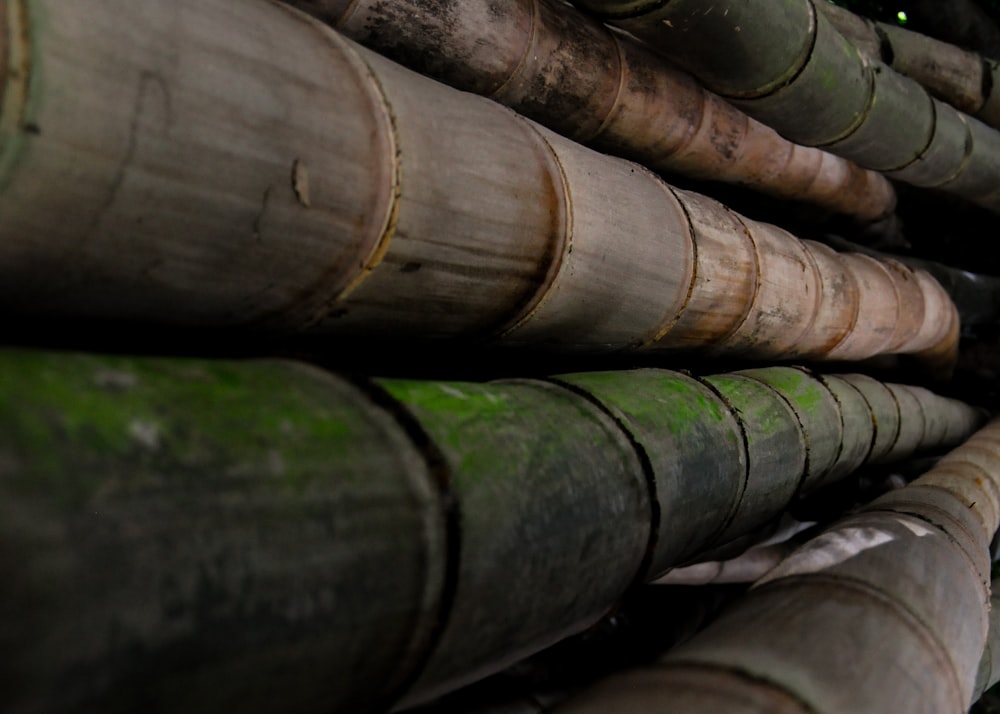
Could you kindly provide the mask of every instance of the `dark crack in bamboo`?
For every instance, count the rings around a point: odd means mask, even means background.
[[[754,585],[753,589],[700,634],[653,665],[611,677],[556,711],[579,713],[617,711],[658,712],[861,714],[894,711],[938,713],[966,711],[992,676],[986,647],[990,601],[990,542],[1000,520],[1000,421],[993,421],[909,486],[886,494],[855,515],[849,516],[798,550]]]
[[[276,701],[283,712],[379,712],[406,691],[404,703],[421,702],[487,674],[597,622],[629,587],[761,528],[800,495],[848,472],[877,454],[897,457],[954,443],[973,430],[981,415],[964,404],[922,392],[902,414],[895,396],[912,388],[782,367],[699,379],[661,370],[579,374],[481,384],[395,380],[351,381],[296,363],[137,358],[4,350],[0,357],[0,571],[0,689],[13,709],[133,711],[150,696],[172,711],[267,710]],[[882,401],[851,385],[882,388]]]
[[[673,188],[639,165],[593,152],[494,103],[423,77],[343,38],[314,19],[281,4],[219,0],[38,2],[8,4],[10,37],[31,37],[30,78],[10,74],[3,106],[23,118],[3,128],[0,167],[0,301],[23,316],[83,317],[403,340],[460,339],[495,345],[589,352],[694,348],[761,359],[860,359],[887,352],[913,353],[946,368],[957,352],[958,315],[949,297],[928,274],[862,256],[840,255],[772,226],[741,218],[713,200]],[[23,80],[31,90],[19,101]],[[227,28],[205,36],[205,27]]]
[[[921,85],[877,60],[867,58],[835,28],[825,13],[816,10],[816,0],[763,0],[749,4],[740,0],[709,2],[705,0],[574,0],[577,4],[635,35],[694,74],[711,89],[794,142],[821,148],[910,184],[948,191],[997,212],[1000,206],[1000,133],[934,98]]]
[[[656,170],[739,184],[786,199],[804,201],[863,220],[874,220],[890,214],[895,204],[895,192],[884,177],[831,154],[792,143],[704,89],[694,79],[625,37],[586,17],[557,0],[451,0],[429,3],[418,0],[364,0],[347,4],[329,0],[293,0],[289,3],[312,13],[350,37],[392,59],[453,86],[490,97],[568,137],[639,162]]]

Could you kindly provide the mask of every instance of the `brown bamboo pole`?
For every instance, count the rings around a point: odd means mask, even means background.
[[[780,377],[719,375],[702,380],[662,370],[567,375],[547,381],[518,380],[488,383],[345,380],[298,364],[115,357],[0,350],[0,471],[0,686],[14,711],[133,711],[152,697],[168,710],[377,711],[406,691],[403,703],[416,703],[480,677],[596,622],[630,586],[759,529],[808,486],[828,479],[816,471],[805,481],[806,443],[825,443],[824,422],[795,416],[812,413],[812,376],[782,367]],[[951,428],[924,435],[960,439],[974,409],[925,394],[926,402],[952,414]],[[829,375],[823,381],[849,391],[848,382]]]
[[[575,3],[635,35],[697,76],[705,85],[794,142],[816,146],[912,184],[951,192],[992,210],[1000,209],[996,187],[1000,179],[998,134],[974,118],[962,115],[929,95],[921,85],[862,53],[836,29],[824,12],[817,11],[814,0],[770,0],[750,5],[735,1],[673,0],[651,3],[622,0],[579,0]]]
[[[825,152],[790,143],[712,93],[706,92],[695,80],[633,42],[555,0],[517,0],[428,3],[415,0],[332,2],[328,0],[294,0],[291,4],[312,13],[355,40],[407,66],[459,88],[493,98],[568,137],[640,162],[656,170],[740,184],[783,198],[805,201],[868,221],[890,214],[895,200],[891,185],[882,177]]]
[[[558,709],[562,712],[810,712],[814,714],[898,711],[919,712],[967,711],[976,692],[977,673],[987,640],[990,562],[988,544],[1000,521],[993,505],[1000,490],[1000,422],[994,421],[912,485],[881,497],[859,514],[848,517],[802,547],[756,583],[750,593],[701,633],[654,665],[611,677]]]
[[[6,137],[0,182],[0,301],[22,315],[96,317],[360,337],[476,339],[493,344],[592,351],[710,346],[716,352],[763,358],[858,359],[884,351],[952,353],[958,337],[936,329],[955,320],[953,305],[930,278],[923,281],[922,298],[900,310],[900,286],[853,279],[851,265],[772,226],[741,219],[709,199],[678,191],[634,164],[595,153],[492,103],[415,75],[280,4],[233,5],[234,0],[157,4],[146,13],[142,0],[124,5],[87,0],[69,4],[40,0],[23,16],[9,11],[13,36],[33,38],[28,97],[15,105],[25,116]],[[871,330],[923,309],[922,330],[898,345]],[[278,43],[297,48],[259,76],[256,93],[245,90],[245,68],[262,62]],[[227,31],[204,40],[200,27],[225,26]],[[100,105],[100,125],[77,120]],[[110,42],[124,26],[136,42]],[[190,71],[189,63],[215,67],[215,72]]]

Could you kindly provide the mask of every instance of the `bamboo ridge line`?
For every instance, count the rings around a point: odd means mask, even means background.
[[[889,711],[964,712],[995,676],[987,643],[996,636],[990,615],[990,541],[1000,520],[1000,421],[992,422],[909,486],[879,498],[858,514],[846,518],[797,550],[703,631],[653,665],[609,678],[554,712],[579,714],[614,711],[645,712],[779,712],[825,714],[873,714]]]
[[[909,184],[948,191],[997,212],[1000,208],[1000,133],[934,98],[921,85],[880,62],[865,58],[816,7],[817,0],[763,0],[750,4],[736,1],[674,0],[653,3],[624,0],[574,0],[576,4],[632,33],[691,72],[711,89],[794,142],[820,147]]]
[[[944,366],[956,357],[958,313],[943,289],[925,272],[857,255],[844,255],[735,214],[708,198],[672,188],[639,165],[593,152],[484,98],[463,93],[404,69],[282,4],[228,1],[38,1],[28,6],[46,21],[27,20],[33,51],[31,88],[22,125],[2,143],[9,159],[0,161],[0,302],[29,316],[78,316],[205,326],[219,325],[364,338],[475,340],[492,345],[588,352],[693,348],[760,359],[859,359],[886,353],[912,353]],[[204,36],[204,27],[225,27],[227,32]],[[124,27],[135,42],[115,42]]]
[[[394,380],[351,382],[302,364],[116,357],[6,350],[0,355],[0,391],[0,544],[17,558],[0,558],[4,653],[0,678],[9,705],[40,712],[92,707],[132,709],[153,690],[165,709],[198,711],[280,699],[284,711],[380,711],[405,690],[404,704],[422,701],[491,672],[597,622],[630,586],[750,533],[780,514],[795,497],[845,476],[861,465],[956,443],[976,428],[980,412],[917,387],[880,383],[861,375],[822,376],[783,366],[698,378],[660,370],[563,375],[547,380],[510,380],[483,384]]]
[[[318,16],[351,38],[406,66],[456,87],[490,97],[568,137],[659,170],[743,185],[786,199],[805,201],[866,221],[888,216],[895,204],[895,193],[887,179],[828,153],[792,143],[701,87],[694,79],[633,42],[555,0],[457,0],[429,3],[418,0],[364,0],[348,3],[319,0],[293,0],[289,3]]]
[[[815,7],[822,11],[837,30],[846,38],[869,60],[881,61],[924,86],[930,93],[964,113],[974,117],[994,128],[1000,127],[1000,63],[947,43],[891,24],[871,21],[831,2],[818,2]]]

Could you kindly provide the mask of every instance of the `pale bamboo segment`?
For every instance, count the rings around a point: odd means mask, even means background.
[[[451,1],[431,4],[414,0],[360,0],[351,4],[319,0],[295,0],[291,3],[320,17],[350,37],[395,60],[466,91],[487,95],[571,138],[638,161],[656,169],[741,184],[785,198],[806,201],[868,221],[891,212],[896,197],[885,178],[821,151],[792,144],[699,86],[691,78],[633,42],[555,0]]]
[[[985,691],[1000,682],[1000,579],[991,582],[991,593],[989,613],[989,635],[977,677],[973,698],[974,701],[978,700]]]
[[[610,677],[555,711],[578,713],[616,711],[669,713],[806,711],[821,714],[860,714],[893,711],[937,713],[966,711],[982,685],[982,661],[989,628],[989,541],[998,524],[997,499],[986,494],[982,473],[1000,474],[1000,422],[993,422],[912,485],[882,497],[859,514],[848,517],[799,549],[754,585],[750,593],[689,642],[675,649],[655,664]],[[816,636],[823,636],[823,646],[816,646]]]
[[[330,33],[270,4],[83,2],[6,2],[10,36],[30,45],[30,74],[23,98],[18,84],[4,83],[4,123],[0,128],[0,294],[5,304],[40,313],[72,304],[74,314],[143,319],[170,307],[164,318],[174,322],[303,324],[347,285],[376,249],[394,208],[396,149],[389,112],[362,64],[349,52],[330,52]]]
[[[867,56],[873,49],[871,40],[862,43],[862,53],[815,7],[827,4],[821,0],[769,0],[748,6],[738,1],[674,0],[664,3],[635,4],[624,0],[576,0],[576,4],[628,31],[678,63],[743,110],[793,141],[826,149],[870,169],[888,172],[899,180],[951,192],[994,211],[1000,210],[1000,194],[995,188],[1000,178],[1000,136],[973,117],[962,117],[928,93],[924,86],[883,64],[879,56]],[[852,37],[865,30],[853,26],[847,33]],[[879,55],[889,46],[879,41]]]
[[[752,307],[758,288],[758,271],[757,248],[746,227],[737,215],[712,199],[688,191],[675,190],[691,223],[696,248],[694,278],[688,304],[655,347],[684,349],[714,344],[733,332],[743,323]]]
[[[262,3],[245,12],[230,0],[184,1],[143,14],[141,0],[116,13],[114,3],[83,0],[70,6],[40,0],[26,29],[37,34],[32,86],[67,88],[48,101],[41,94],[24,103],[25,123],[5,140],[0,193],[0,296],[30,314],[112,318],[213,326],[231,325],[354,337],[478,339],[488,344],[541,345],[587,351],[711,346],[715,352],[776,359],[869,357],[891,346],[870,330],[899,319],[898,289],[885,281],[864,285],[827,250],[805,245],[777,227],[744,220],[708,199],[669,190],[660,178],[636,165],[588,150],[495,104],[416,75],[282,5]],[[241,86],[246,67],[265,62],[275,44],[290,44],[298,54]],[[940,348],[924,328],[911,344],[901,331],[891,348],[904,353]],[[134,18],[130,42],[110,42],[122,18]],[[297,71],[325,79],[291,81]],[[84,115],[106,117],[99,123],[73,120]]]
[[[858,308],[853,330],[829,352],[829,356],[834,359],[858,359],[862,355],[872,355],[881,353],[888,349],[903,311],[892,277],[880,261],[861,254],[848,253],[840,256],[858,284]]]

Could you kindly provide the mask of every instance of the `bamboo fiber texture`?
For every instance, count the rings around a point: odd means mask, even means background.
[[[0,302],[21,316],[97,318],[396,340],[457,339],[492,345],[590,352],[692,348],[761,359],[858,359],[889,352],[913,353],[945,366],[957,353],[958,313],[941,287],[928,274],[860,256],[840,255],[771,226],[741,218],[710,199],[673,189],[641,166],[591,151],[483,98],[463,93],[408,71],[282,4],[216,0],[161,3],[150,0],[6,3],[9,47],[33,59],[23,73],[8,74],[4,114],[18,119],[3,126],[0,172]]]
[[[893,25],[869,20],[832,3],[824,2],[816,4],[839,32],[870,60],[880,60],[902,74],[920,83],[933,95],[964,113],[974,117],[994,128],[1000,127],[1000,64],[954,45]]]
[[[953,443],[974,429],[980,414],[961,403],[927,394],[903,414],[893,396],[915,388],[877,383],[776,368],[699,379],[666,371],[591,373],[481,384],[390,380],[350,381],[295,363],[133,358],[4,350],[0,357],[0,626],[0,687],[13,711],[134,711],[151,698],[170,711],[382,712],[395,698],[413,704],[492,672],[598,621],[628,588],[773,519],[795,496],[836,478],[896,444],[914,418],[925,438],[904,445],[925,450]],[[949,428],[925,430],[935,413]]]
[[[812,0],[768,0],[751,4],[738,1],[672,0],[668,2],[635,2],[628,0],[577,0],[577,4],[626,29],[692,72],[708,87],[794,142],[820,147],[905,182],[950,192],[994,211],[1000,210],[1000,134],[976,119],[961,114],[947,104],[931,97],[921,85],[876,61],[868,60],[837,30]]]
[[[295,0],[291,4],[313,13],[357,41],[413,69],[464,90],[486,95],[570,138],[637,161],[656,170],[740,184],[783,198],[804,201],[863,220],[875,220],[892,212],[896,195],[886,178],[825,152],[793,144],[700,86],[693,78],[631,41],[556,0],[453,0],[431,3],[414,0],[338,2],[327,0]]]
[[[652,666],[611,678],[557,712],[619,712],[811,712],[815,714],[882,712],[964,712],[981,690],[976,683],[988,630],[990,559],[987,546],[998,525],[997,502],[1000,491],[1000,422],[993,421],[911,485],[883,496],[859,513],[845,519],[791,555],[705,631]]]

